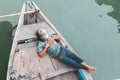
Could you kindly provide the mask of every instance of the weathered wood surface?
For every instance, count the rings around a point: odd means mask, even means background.
[[[18,36],[18,40],[22,40],[31,38],[35,38],[36,37],[35,34],[40,28],[45,28],[49,33],[53,33],[50,31],[52,31],[48,25],[44,22],[40,23],[39,23],[28,25],[21,26],[24,28],[21,28],[19,38]]]
[[[71,77],[71,79],[69,80],[73,80],[73,77],[75,79],[74,80],[78,80],[76,79],[75,78],[77,77],[75,73],[68,73],[67,72],[71,71],[71,67],[66,65],[67,64],[65,64],[58,60],[50,58],[47,54],[44,58],[41,58],[37,55],[36,50],[36,43],[34,42],[30,42],[32,43],[28,43],[17,45],[20,47],[17,47],[21,50],[20,51],[22,50],[22,57],[21,61],[24,63],[19,62],[22,64],[24,64],[24,65],[23,67],[22,65],[21,68],[22,68],[24,72],[23,71],[21,75],[27,75],[25,74],[29,75],[26,73],[28,69],[29,71],[28,70],[29,74],[32,74],[33,76],[32,78],[36,77],[38,74],[42,75],[41,77],[43,78],[41,79],[53,77],[55,77],[51,79],[53,80],[54,79],[56,80],[55,75],[58,75],[57,74],[60,75],[62,73],[67,73],[66,74],[59,76],[57,76],[57,80],[59,77],[59,79],[66,80],[66,78]],[[25,26],[26,27],[22,27],[25,29],[21,29],[21,34],[19,34],[24,36],[19,36],[19,38],[21,38],[26,39],[35,37],[35,33],[39,28],[47,28],[47,30],[48,30],[50,34],[55,32],[51,30],[52,29],[46,27],[48,27],[49,26],[44,23],[38,23],[38,25],[34,24]],[[26,31],[29,30],[29,33],[32,35],[34,36],[27,35],[24,35],[25,30]],[[35,27],[38,26],[40,27],[36,29],[36,31],[32,32],[34,26]],[[65,70],[63,69],[67,69],[67,70],[60,72],[61,70]],[[58,70],[58,73],[56,74],[53,73],[57,72]],[[31,58],[29,59],[24,59],[26,58]],[[50,76],[52,74],[55,74],[54,75]],[[31,65],[31,69],[29,68]],[[26,63],[26,65],[27,65],[29,66],[25,66]],[[72,76],[76,76],[74,77]],[[33,62],[30,62],[31,61]],[[39,66],[41,67],[38,67]],[[43,76],[45,77],[42,77]]]
[[[31,79],[33,78],[40,77],[39,75],[40,73],[41,77],[42,80],[46,78],[51,78],[51,79],[52,80],[58,80],[56,79],[62,80],[66,80],[67,78],[71,78],[68,80],[74,80],[72,79],[76,80],[78,79],[75,73],[67,73],[67,72],[71,71],[71,67],[69,66],[68,66],[60,61],[56,59],[54,59],[50,58],[47,54],[44,58],[41,58],[37,55],[36,50],[37,42],[31,42],[29,43],[19,44],[17,47],[19,50],[20,51],[15,53],[15,57],[13,65],[13,70],[18,72],[16,72],[17,77],[18,75],[25,76],[26,79],[31,78]],[[40,28],[44,28],[48,30],[49,32],[49,34],[56,33],[50,28],[46,28],[49,26],[44,23],[37,23],[37,25],[36,24],[28,25],[23,27],[24,29],[19,30],[22,32],[19,34],[23,36],[19,36],[19,40],[32,38],[35,37],[35,32]],[[27,32],[24,36],[24,34],[27,30],[28,34]],[[40,27],[37,27],[35,26],[39,26]],[[62,74],[63,74],[65,75],[61,75]],[[33,28],[35,27],[35,29]],[[64,74],[64,73],[66,73],[66,74]],[[50,77],[54,77],[52,78]],[[34,32],[33,30],[34,29]],[[26,35],[27,34],[29,35]],[[31,36],[32,35],[34,36]],[[55,74],[56,73],[58,74]]]
[[[62,80],[67,80],[65,79],[69,76],[70,79],[70,76],[72,77],[72,79],[69,80],[73,80],[73,73],[72,75],[70,72],[71,75],[68,75],[69,73],[66,73],[72,71],[73,69],[66,67],[66,64],[64,68],[63,65],[64,67],[63,63],[59,62],[61,63],[55,65],[55,64],[53,65],[52,61],[51,63],[51,58],[47,55],[43,58],[41,58],[37,55],[36,50],[36,46],[32,46],[34,47],[28,47],[24,48],[26,47],[20,49],[19,52],[17,52],[16,51],[14,60],[13,65],[13,71],[16,71],[16,77],[20,75],[21,76],[26,76],[22,78],[25,79],[31,78],[32,79],[40,76],[37,76],[40,74],[42,78],[43,79],[47,79],[53,77],[55,77],[51,80],[57,80],[55,79],[59,77]],[[53,67],[55,66],[59,66],[62,68],[58,70],[57,70]],[[65,74],[62,76],[64,76],[64,78],[60,77],[63,75],[57,77],[56,76],[61,74]],[[52,59],[53,62],[55,60],[56,62],[56,59]],[[75,80],[76,76],[74,79]]]
[[[58,76],[58,75],[65,74],[66,73],[75,71],[75,70],[71,68],[72,69],[68,68],[62,68],[64,69],[57,70],[51,73],[43,75],[42,78],[43,76],[46,80],[47,79]]]
[[[61,70],[65,68],[69,69],[73,68],[71,66],[67,65],[57,58],[58,59],[51,59],[51,60],[56,71]],[[60,76],[57,77],[61,80],[79,80],[78,76],[74,73],[72,72],[64,74]]]

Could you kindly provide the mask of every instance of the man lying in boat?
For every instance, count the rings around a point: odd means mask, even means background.
[[[40,39],[38,43],[37,49],[37,53],[38,53],[40,57],[45,57],[43,56],[47,53],[51,58],[55,58],[57,57],[63,61],[64,62],[79,69],[87,69],[90,73],[90,71],[94,71],[97,69],[94,67],[89,65],[79,57],[66,48],[61,45],[56,41],[59,41],[60,40],[60,36],[58,35],[48,35],[46,30],[42,28],[43,29],[38,30],[37,34],[36,34],[39,39]]]

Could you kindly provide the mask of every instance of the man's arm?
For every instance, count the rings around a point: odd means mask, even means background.
[[[44,57],[46,53],[48,47],[52,45],[53,41],[54,40],[49,40],[48,43],[47,42],[44,48],[39,54],[40,57]]]
[[[42,57],[44,57],[46,53],[47,49],[46,46],[40,53],[39,51],[39,56]]]
[[[48,47],[52,45],[55,39],[56,40],[60,40],[60,36],[58,35],[50,39],[47,43],[45,47],[42,51],[42,52],[39,53],[40,58],[41,57],[44,57],[46,53]]]
[[[53,37],[55,40],[60,40],[60,36],[59,35],[55,35],[57,36]]]
[[[54,37],[54,39],[57,43],[61,44],[60,40],[60,36],[58,35]]]

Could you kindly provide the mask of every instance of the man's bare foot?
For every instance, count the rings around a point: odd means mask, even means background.
[[[90,67],[88,70],[88,72],[95,71],[96,71],[96,68],[94,67]]]

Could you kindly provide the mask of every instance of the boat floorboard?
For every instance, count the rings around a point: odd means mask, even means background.
[[[19,49],[19,52],[16,52],[14,57],[13,66],[13,71],[16,71],[16,74],[14,75],[18,76],[22,76],[22,79],[25,80],[29,79],[36,80],[39,78],[41,80],[45,80],[44,76],[43,79],[41,77],[48,74],[52,73],[56,71],[60,71],[59,70],[67,68],[67,69],[71,69],[71,67],[65,64],[61,61],[58,59],[53,59],[51,58],[47,55],[46,54],[44,58],[40,58],[36,52],[36,47],[37,41],[33,42],[27,43],[17,45]],[[52,78],[46,79],[49,80],[78,80],[78,78],[76,74],[71,72],[67,73],[67,72],[64,74],[59,75],[57,76],[53,76]]]
[[[25,25],[21,27],[20,32],[18,39],[19,40],[23,40],[31,38],[35,38],[36,36],[35,37],[35,32],[37,32],[37,30],[41,29],[39,28],[44,28],[50,33],[52,33],[53,30],[44,22],[40,22],[42,23],[31,24],[29,25]]]

